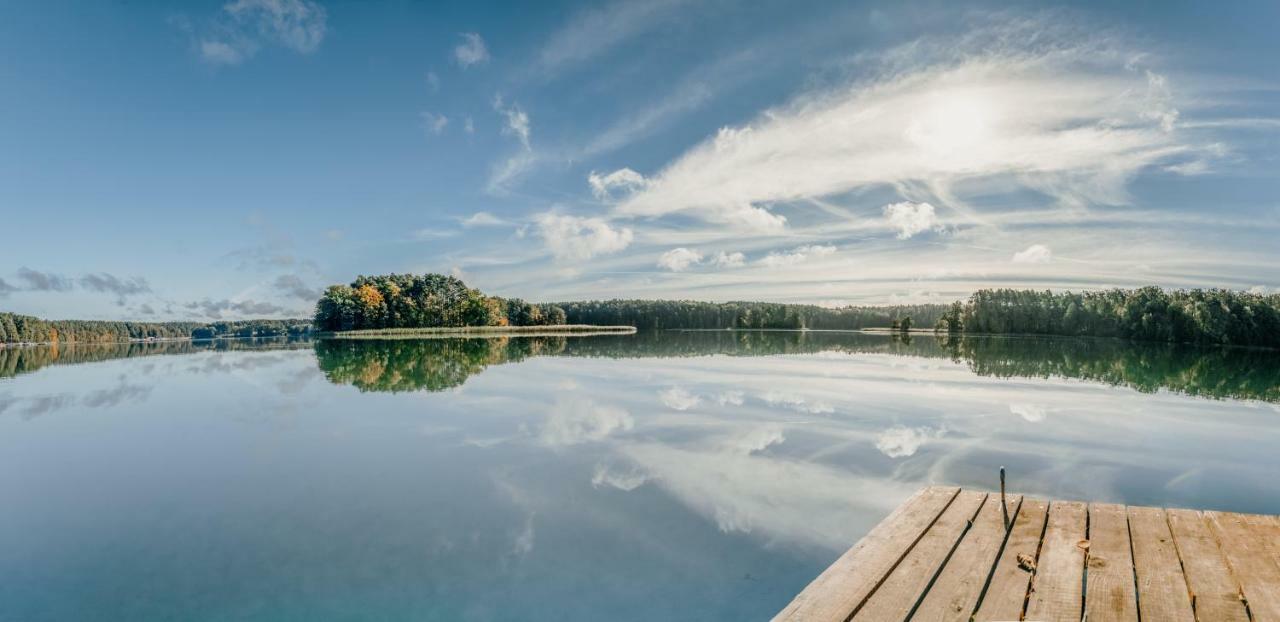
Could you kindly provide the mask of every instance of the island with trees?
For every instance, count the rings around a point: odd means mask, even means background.
[[[360,276],[348,285],[336,285],[328,287],[315,307],[314,326],[324,336],[371,336],[375,337],[483,333],[513,334],[559,332],[635,332],[634,326],[620,324],[608,326],[568,323],[564,308],[553,304],[534,304],[515,298],[508,299],[486,295],[455,277],[438,274],[391,274],[378,276]]]

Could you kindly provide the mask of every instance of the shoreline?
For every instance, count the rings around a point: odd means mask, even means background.
[[[638,330],[632,326],[559,325],[549,326],[493,326],[459,327],[406,328],[372,329],[345,331],[320,331],[312,333],[312,337],[322,339],[405,338],[463,336],[499,337],[504,336],[584,336],[634,334]]]

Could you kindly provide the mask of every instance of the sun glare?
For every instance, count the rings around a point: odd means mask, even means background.
[[[936,93],[926,97],[916,113],[912,114],[904,134],[908,140],[931,153],[941,156],[960,155],[973,152],[989,137],[992,114],[991,106],[982,98],[971,94],[955,93]]]

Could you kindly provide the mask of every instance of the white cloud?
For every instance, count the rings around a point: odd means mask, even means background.
[[[1043,421],[1046,416],[1046,408],[1041,405],[1027,403],[1009,404],[1009,409],[1011,413],[1020,417],[1026,421],[1034,423]]]
[[[461,220],[461,225],[466,228],[500,226],[511,224],[506,221],[488,212],[483,211],[479,211],[466,218]]]
[[[608,486],[625,491],[631,491],[641,486],[649,480],[649,475],[634,469],[624,472],[615,472],[603,464],[596,464],[591,482],[593,487],[598,488]]]
[[[433,113],[428,111],[422,111],[420,115],[423,123],[423,127],[429,132],[433,134],[438,135],[442,133],[446,127],[449,121],[445,115]]]
[[[717,403],[723,406],[731,405],[735,406],[739,406],[743,404],[745,400],[745,395],[743,391],[731,390],[729,391],[725,391],[719,394],[716,399]]]
[[[818,400],[812,400],[796,393],[777,391],[769,391],[759,397],[772,406],[782,406],[800,412],[812,414],[830,414],[834,412],[834,408],[824,401]]]
[[[441,82],[439,76],[433,71],[427,71],[425,78],[427,83],[432,92],[438,92],[440,88]]]
[[[806,261],[811,258],[825,256],[835,253],[837,249],[832,245],[808,245],[798,247],[789,251],[779,252],[775,251],[758,260],[759,264],[769,267],[777,267],[793,265]]]
[[[723,268],[733,268],[742,267],[745,263],[745,255],[741,252],[729,252],[719,251],[710,262],[715,266]]]
[[[563,446],[603,440],[613,434],[630,430],[634,427],[634,419],[625,409],[614,406],[598,404],[591,400],[579,397],[562,397],[557,401],[541,431],[540,439],[548,445]]]
[[[672,387],[659,393],[660,401],[666,406],[675,410],[684,411],[696,406],[701,402],[701,398],[692,394],[681,387]]]
[[[981,194],[991,187],[1028,189],[1048,193],[1066,205],[1117,204],[1127,201],[1126,180],[1143,169],[1199,149],[1181,138],[1171,119],[1172,107],[1162,102],[1168,85],[1124,65],[1129,55],[1104,35],[1090,36],[1045,19],[1001,22],[966,34],[962,40],[924,40],[882,56],[879,77],[797,96],[787,105],[766,111],[748,125],[724,128],[650,177],[650,184],[617,207],[621,214],[644,216],[685,213],[716,222],[745,207],[777,206],[887,185],[935,196],[949,207],[965,210],[960,190]]]
[[[533,523],[534,515],[531,513],[526,519],[524,526],[520,532],[514,537],[512,549],[512,555],[524,556],[529,554],[533,550],[535,541],[535,531]]]
[[[412,231],[412,237],[419,240],[425,240],[438,239],[450,237],[457,235],[458,231],[454,230],[425,227]]]
[[[1037,264],[1041,264],[1050,262],[1052,258],[1051,250],[1046,246],[1041,244],[1034,244],[1022,251],[1015,253],[1012,258],[1013,263]]]
[[[454,48],[454,58],[461,67],[466,68],[486,62],[490,58],[488,50],[482,37],[476,33],[459,33],[464,41]]]
[[[934,437],[941,435],[941,431],[936,431],[930,428],[924,427],[917,428],[901,426],[895,426],[883,431],[876,439],[876,449],[890,458],[907,457],[914,455],[925,442]]]
[[[473,134],[475,130],[473,121],[472,117],[469,116],[464,119],[464,131],[468,134]]]
[[[531,150],[530,136],[531,132],[531,125],[529,116],[518,104],[514,103],[509,106],[505,106],[503,99],[499,96],[494,99],[493,107],[504,119],[505,124],[502,130],[503,134],[517,136],[525,150]]]
[[[631,228],[614,228],[601,218],[581,217],[548,212],[537,216],[534,220],[547,248],[559,260],[585,260],[598,255],[615,253],[628,247],[634,238]]]
[[[310,54],[318,49],[326,34],[327,12],[319,4],[305,0],[239,0],[223,5],[223,20],[216,23],[211,34],[200,39],[198,46],[201,56],[205,61],[215,64],[233,65],[245,61],[266,45],[277,45],[304,54]]]
[[[886,205],[882,208],[885,219],[892,228],[897,230],[898,239],[906,239],[925,231],[936,228],[938,225],[934,207],[928,203],[899,202]]]
[[[237,48],[228,43],[221,41],[211,41],[208,40],[200,42],[200,50],[202,58],[206,61],[215,64],[221,64],[232,65],[237,64],[246,59],[247,52]]]
[[[646,183],[645,178],[639,173],[629,168],[621,168],[604,176],[592,170],[588,176],[588,183],[594,196],[601,201],[613,199],[615,191],[626,193],[633,192],[644,187]]]
[[[673,272],[679,272],[685,270],[691,266],[700,263],[703,257],[697,250],[681,247],[666,252],[661,255],[657,263],[658,267],[664,268]]]
[[[526,149],[514,154],[496,164],[491,172],[486,188],[487,191],[493,194],[502,195],[506,194],[510,186],[526,175],[537,162],[539,158],[531,151]]]
[[[728,444],[729,450],[745,455],[749,455],[761,452],[770,447],[785,442],[786,438],[782,426],[777,424],[768,424],[748,431],[732,439]]]

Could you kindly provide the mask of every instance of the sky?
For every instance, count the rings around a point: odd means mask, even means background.
[[[1101,2],[1051,6],[1042,3],[633,1],[593,3],[458,3],[235,0],[228,2],[0,2],[0,309],[51,318],[173,320],[308,316],[322,288],[368,273],[451,273],[490,294],[540,301],[615,298],[782,301],[829,305],[950,302],[987,286],[1066,290],[1145,286],[1280,291],[1280,76],[1276,2]]]

